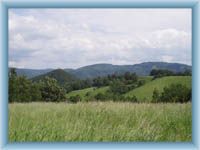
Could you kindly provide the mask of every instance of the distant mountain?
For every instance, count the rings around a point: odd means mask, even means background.
[[[121,74],[127,72],[134,72],[138,75],[143,76],[149,75],[150,71],[153,69],[165,69],[170,70],[176,72],[183,72],[186,70],[192,70],[192,67],[188,65],[176,63],[156,62],[145,62],[143,63],[131,65],[122,65],[102,64],[96,64],[83,67],[76,69],[65,69],[63,70],[73,76],[81,79],[92,78],[99,76],[107,76],[105,75],[116,73]],[[36,70],[30,69],[16,69],[18,75],[24,75],[30,78],[47,73],[53,70],[53,69]]]
[[[192,68],[193,67],[183,64],[175,63],[157,62],[146,62],[144,63],[132,65],[121,65],[103,64],[98,64],[82,67],[75,70],[68,71],[68,72],[73,74],[77,77],[81,79],[89,78],[93,78],[99,76],[106,76],[106,75],[115,73],[122,74],[126,72],[134,72],[138,75],[143,76],[149,75],[150,71],[153,69],[165,69],[170,70],[174,72],[183,72],[186,70],[191,70]]]
[[[33,78],[33,77],[47,73],[55,69],[30,69],[16,68],[16,72],[18,76],[26,76],[28,78]]]
[[[78,79],[74,76],[61,69],[58,69],[54,70],[45,74],[37,76],[31,79],[34,81],[38,81],[44,79],[45,77],[49,77],[53,78],[57,80],[59,84],[62,84],[68,82],[77,80]]]

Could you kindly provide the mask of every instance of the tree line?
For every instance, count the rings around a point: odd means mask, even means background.
[[[192,101],[192,90],[184,85],[180,84],[171,84],[171,85],[164,87],[163,91],[161,92],[157,89],[155,88],[153,91],[152,96],[152,100],[151,98],[149,102],[148,100],[145,102],[158,103],[184,103]],[[125,102],[140,103],[141,101],[134,95],[130,96],[126,96],[119,92],[114,92],[112,91],[112,87],[110,87],[106,92],[102,93],[98,93],[93,97],[95,98],[87,99],[87,101],[109,101],[111,100],[115,102]],[[76,103],[82,101],[84,101],[81,96],[77,95],[76,95],[69,97],[70,102]],[[86,96],[90,96],[91,93],[87,91]]]
[[[95,87],[100,88],[100,87],[109,86],[115,83],[115,82],[119,82],[125,84],[123,85],[131,84],[135,84],[138,80],[138,76],[134,73],[127,72],[123,74],[110,74],[106,76],[93,78],[94,79],[77,80],[71,82],[65,83],[64,87],[66,90],[66,92],[70,92],[76,90],[78,90],[91,87]],[[139,85],[140,84],[143,84],[141,83],[145,81],[140,81]]]
[[[191,76],[192,74],[193,73],[189,70],[185,70],[184,72],[174,72],[170,70],[162,69],[152,69],[149,75],[154,77],[152,78],[154,79],[166,76]]]
[[[134,73],[130,73],[128,72],[122,75],[118,75],[116,74],[110,75],[103,77],[98,77],[93,79],[79,80],[66,83],[64,85],[59,84],[56,79],[48,77],[36,82],[26,78],[25,76],[17,76],[17,74],[15,68],[12,68],[9,73],[9,102],[31,102],[35,101],[56,102],[65,101],[66,99],[65,94],[68,92],[72,91],[86,88],[90,87],[94,87],[99,88],[105,86],[110,86],[111,92],[115,94],[121,94],[126,92],[136,87],[140,86],[145,83],[141,81],[138,82],[138,78],[136,74]],[[78,101],[80,97],[72,97],[68,100],[71,101]],[[97,95],[96,98],[103,97],[98,95]]]
[[[79,95],[72,96],[67,99],[65,95],[68,91],[80,89],[91,87],[99,88],[105,86],[109,86],[108,90],[103,93],[98,93],[90,100],[103,101],[111,100],[115,101],[134,102],[139,102],[136,96],[124,96],[124,94],[133,89],[141,86],[145,84],[145,80],[138,79],[138,77],[135,73],[131,73],[127,72],[124,74],[119,75],[115,74],[110,75],[103,77],[99,77],[92,79],[81,80],[70,82],[72,83],[67,83],[63,86],[58,83],[56,79],[47,77],[37,82],[33,82],[32,80],[28,79],[24,76],[18,76],[14,68],[12,68],[9,73],[9,102],[33,102],[37,101],[52,102],[56,102],[67,101],[75,103],[83,100]],[[180,84],[173,84],[167,87],[164,87],[163,92],[159,92],[157,89],[154,89],[152,98],[151,102],[155,103],[162,102],[186,102],[191,101],[191,90],[185,86]],[[87,92],[85,96],[90,97],[91,93]]]

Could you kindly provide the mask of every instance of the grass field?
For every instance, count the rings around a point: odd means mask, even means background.
[[[25,104],[17,103],[9,104],[9,141],[13,142],[32,141],[85,141],[159,141],[191,141],[192,129],[191,103],[183,104],[147,104],[149,103],[143,104],[104,102],[90,102],[88,103],[79,103],[75,104],[61,103],[23,103]]]

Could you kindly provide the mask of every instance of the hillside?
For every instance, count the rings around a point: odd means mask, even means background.
[[[99,93],[105,93],[108,89],[109,88],[107,85],[106,87],[96,88],[93,87],[79,90],[73,91],[67,94],[66,95],[67,98],[71,97],[69,96],[74,96],[78,95],[85,101],[89,100],[94,98],[95,95]]]
[[[61,83],[61,85],[67,82],[71,82],[72,81],[77,80],[77,78],[61,69],[58,69],[54,70],[45,74],[37,76],[37,77],[32,78],[33,81],[37,81],[41,80],[46,77],[48,77],[53,78],[57,80],[60,85]]]
[[[126,72],[131,72],[131,73],[135,72],[137,75],[141,76],[145,76],[149,75],[150,71],[153,69],[165,69],[170,70],[174,72],[183,72],[186,70],[191,70],[191,66],[186,65],[182,64],[175,63],[157,62],[146,62],[142,63],[133,65],[121,65],[103,64],[98,64],[82,67],[75,70],[71,70],[70,73],[74,74],[76,76],[81,79],[89,78],[93,78],[99,76],[106,76],[106,75],[115,73],[122,74]]]
[[[173,83],[175,84],[178,83],[185,85],[189,88],[191,88],[191,77],[189,76],[168,76],[170,77],[166,77],[155,79],[156,80],[151,80],[150,81],[151,77],[142,77],[146,80],[146,84],[138,88],[136,88],[131,91],[130,91],[123,95],[126,96],[131,96],[135,95],[139,101],[142,101],[151,100],[154,88],[157,88],[161,93],[165,86],[168,86]],[[109,86],[105,87],[97,88],[88,88],[80,90],[69,92],[71,93],[66,94],[66,98],[67,97],[78,95],[84,100],[93,99],[96,94],[100,93],[104,93],[108,90]],[[89,93],[89,95],[86,94]]]
[[[159,69],[165,69],[170,70],[176,72],[183,72],[186,70],[191,70],[192,68],[193,67],[183,64],[174,63],[158,62],[145,62],[143,63],[131,65],[122,65],[102,64],[96,64],[83,67],[76,69],[64,69],[66,72],[71,74],[75,76],[80,79],[93,78],[97,77],[98,76],[106,76],[106,75],[115,73],[122,74],[126,72],[135,72],[137,75],[142,76],[148,76],[151,70],[156,68]],[[24,75],[28,77],[28,78],[32,78],[39,75],[45,74],[53,70],[53,69],[36,70],[32,69],[20,69],[16,68],[16,71],[19,76]]]
[[[154,88],[157,88],[161,93],[165,86],[169,86],[170,84],[174,84],[179,83],[185,85],[189,88],[191,88],[191,76],[169,76],[171,77],[167,77],[159,78],[150,82],[149,82],[142,86],[138,88],[132,90],[125,94],[124,96],[130,96],[135,95],[138,99],[142,101],[151,99],[152,97],[153,92]]]

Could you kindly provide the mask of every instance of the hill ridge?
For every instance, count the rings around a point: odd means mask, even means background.
[[[33,78],[31,79],[34,81],[38,81],[46,77],[50,77],[55,79],[57,80],[59,84],[64,84],[62,83],[70,82],[78,79],[76,78],[72,75],[68,73],[62,69],[56,69],[52,71],[45,74],[40,75]]]
[[[68,73],[80,79],[93,78],[99,76],[105,76],[109,74],[117,73],[122,74],[128,71],[129,72],[134,72],[138,75],[140,76],[144,76],[149,75],[150,71],[155,68],[161,69],[165,69],[170,70],[176,72],[183,72],[186,70],[192,70],[192,67],[189,65],[178,63],[158,62],[142,62],[144,63],[140,63],[131,65],[116,65],[104,63],[96,64],[89,65],[81,67],[76,69],[71,69],[69,68],[61,69]],[[28,77],[28,78],[32,78],[52,71],[57,69],[43,69],[45,70],[39,69],[23,69],[17,68],[16,70],[18,75],[24,75]]]

